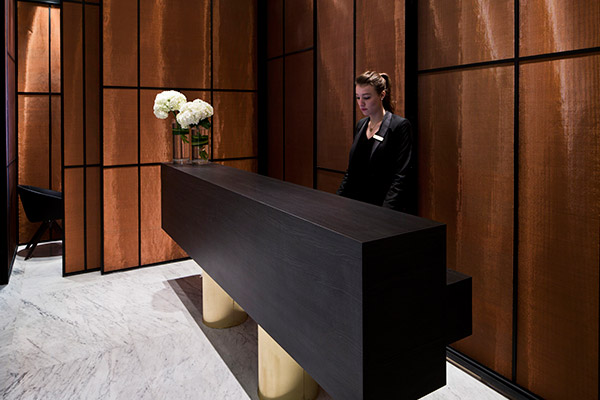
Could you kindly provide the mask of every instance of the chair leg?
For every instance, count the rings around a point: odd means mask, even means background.
[[[31,257],[33,252],[37,246],[38,243],[44,233],[49,226],[51,224],[47,221],[44,221],[40,227],[38,229],[30,241],[26,248],[27,249],[29,249],[29,246],[32,246],[30,250],[28,252],[25,258],[25,260],[27,260]]]
[[[55,220],[52,220],[50,223],[50,229],[54,229],[55,231],[59,233],[61,241],[63,238],[64,240],[64,232],[62,228],[59,223]]]

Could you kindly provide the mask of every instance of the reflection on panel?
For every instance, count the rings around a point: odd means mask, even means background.
[[[267,58],[283,55],[283,7],[284,0],[271,0],[267,2]]]
[[[8,188],[9,192],[8,194],[9,198],[8,223],[8,248],[9,250],[6,255],[8,260],[6,265],[10,265],[12,261],[13,252],[16,252],[16,248],[19,242],[17,220],[19,205],[17,191],[17,170],[16,163],[11,163],[7,169],[8,179],[10,183]],[[27,240],[30,238],[24,239],[22,240]]]
[[[104,89],[103,127],[104,131],[103,140],[103,145],[104,165],[132,164],[137,163],[138,143],[138,137],[137,96],[137,91],[129,89]]]
[[[60,8],[52,7],[50,10],[51,16],[50,27],[51,31],[50,36],[50,44],[51,60],[50,64],[51,74],[51,90],[55,93],[60,93],[61,89],[61,81],[60,46]]]
[[[140,152],[141,163],[167,162],[172,159],[172,146],[173,148],[171,125],[175,119],[171,114],[166,120],[157,119],[153,113],[154,98],[163,90],[141,90],[140,95],[140,138],[141,154]],[[211,92],[207,91],[183,91],[183,93],[190,102],[197,98],[201,99],[212,104]],[[203,130],[203,134],[210,134],[210,130]]]
[[[251,157],[257,156],[257,101],[255,93],[214,92],[213,96],[215,113],[213,117],[213,153],[210,158],[228,158]]]
[[[313,0],[284,0],[285,18],[285,53],[290,53],[296,51],[305,49],[313,46]]]
[[[52,164],[51,173],[51,189],[58,191],[62,191],[62,185],[61,178],[62,172],[61,137],[61,99],[59,95],[53,95],[51,98],[51,111],[52,115],[51,120],[52,133],[51,138],[51,166]],[[23,162],[27,160],[21,159],[20,162]]]
[[[100,20],[99,7],[95,6],[85,5],[85,59],[86,111],[86,164],[100,164],[100,148],[101,144],[100,131],[100,50],[99,26]]]
[[[85,190],[86,196],[85,200],[86,204],[86,254],[87,270],[101,268],[102,264],[102,218],[101,213],[102,209],[101,172],[100,167],[90,167],[86,169],[86,179]]]
[[[104,170],[104,216],[103,220],[104,252],[104,262],[103,271],[107,272],[139,265],[139,255],[138,196],[138,167],[125,167],[123,168],[112,168]]]
[[[267,81],[267,109],[269,110],[267,114],[268,158],[268,175],[275,178],[282,179],[284,174],[283,167],[283,156],[284,152],[283,139],[283,59],[281,58],[267,62],[267,75],[269,78]]]
[[[418,41],[419,55],[418,66],[420,70],[447,66],[464,64],[509,58],[514,56],[514,1],[486,1],[470,0],[460,1],[432,0],[418,2]]]
[[[7,50],[14,59],[16,54],[15,49],[15,37],[14,33],[15,25],[15,3],[12,1],[6,1],[5,4],[5,15],[9,16],[5,21],[5,28],[6,30],[5,34],[8,39],[8,46]]]
[[[497,67],[427,75],[422,75],[419,80],[419,141],[418,156],[419,186],[418,190],[420,215],[447,224],[447,267],[473,276],[473,336],[452,345],[484,365],[510,378],[511,374],[512,333],[513,189],[513,67]]]
[[[258,159],[247,159],[245,160],[237,160],[217,161],[216,163],[227,166],[247,171],[257,173],[258,169]]]
[[[404,116],[405,45],[404,2],[389,0],[373,2],[368,0],[358,0],[357,5],[356,32],[356,76],[368,70],[388,73],[392,82],[392,98],[396,104],[395,113]],[[363,117],[357,107],[356,117],[357,121]]]
[[[317,73],[318,78],[317,89],[317,102],[319,106],[317,112],[317,166],[345,171],[348,161],[348,156],[353,136],[354,79],[353,66],[353,0],[347,0],[336,2],[318,2],[318,14]],[[378,2],[372,5],[377,7]]]
[[[49,7],[32,3],[18,2],[18,42],[19,46],[18,57],[19,72],[18,75],[18,90],[21,92],[25,91],[30,92],[48,92],[49,86]]]
[[[313,101],[313,50],[286,57],[285,64],[285,180],[310,187],[313,186]]]
[[[545,398],[598,398],[598,290],[600,190],[600,75],[600,55],[521,65],[520,94],[519,224],[519,285],[517,383]]]
[[[339,187],[344,175],[343,173],[334,172],[321,170],[317,170],[317,189],[331,193],[335,193]]]
[[[7,100],[9,107],[7,114],[8,120],[8,129],[9,133],[7,138],[8,154],[8,161],[9,163],[16,159],[17,151],[17,142],[16,127],[17,115],[16,92],[16,79],[9,79],[8,96]],[[7,72],[9,77],[15,77],[15,64],[13,60],[9,58],[7,61]]]
[[[64,117],[64,165],[82,165],[84,152],[83,143],[83,83],[82,12],[81,4],[65,3],[63,5],[63,73],[66,78],[63,87]]]
[[[186,257],[186,253],[179,247],[161,227],[161,189],[160,166],[141,167],[141,264],[151,264]]]
[[[104,85],[112,85],[133,86],[137,85],[137,23],[137,0],[103,0],[102,6],[103,10],[103,67]]]
[[[174,2],[167,2],[160,0],[148,0],[140,10],[140,78],[142,86],[159,87],[200,88],[210,88],[210,0],[181,0]]]
[[[548,1],[520,1],[520,33],[521,37],[520,50],[520,55],[523,56],[579,49],[600,46],[600,37],[598,30],[600,23],[600,2],[593,1],[546,0]]]
[[[50,146],[49,137],[50,133],[49,118],[49,96],[45,95],[19,95],[18,99],[19,121],[18,127],[19,129],[18,135],[19,139],[18,147],[19,161],[19,183],[41,187],[48,188],[50,183],[49,170],[49,152]]]
[[[85,250],[84,227],[84,172],[83,168],[72,168],[64,170],[64,205],[65,211],[63,223],[64,229],[64,239],[63,244],[65,273],[71,273],[85,270]]]
[[[257,0],[238,0],[234,2],[227,0],[214,0],[213,5],[213,18],[212,22],[213,40],[213,54],[214,88],[221,89],[243,89],[252,90],[256,89],[257,70],[256,59],[256,43],[257,39],[256,28]]]

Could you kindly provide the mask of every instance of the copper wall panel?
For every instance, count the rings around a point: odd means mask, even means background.
[[[50,63],[51,81],[51,91],[54,93],[61,93],[61,77],[60,34],[60,8],[52,7],[50,10],[51,17],[50,26],[50,49],[51,59]]]
[[[552,0],[542,1],[520,0],[520,54],[523,56],[579,49],[600,46],[600,36],[599,32],[600,20],[600,1],[584,1]]]
[[[104,104],[103,113],[104,123],[103,145],[104,165],[134,164],[138,162],[137,154],[138,152],[138,124],[137,91],[129,89],[104,89]]]
[[[85,200],[86,208],[86,259],[86,269],[100,269],[102,265],[102,189],[101,171],[99,167],[88,167],[86,170],[86,177],[85,190],[86,196]]]
[[[283,157],[284,153],[283,134],[283,59],[279,58],[267,62],[267,75],[269,78],[267,82],[267,137],[268,147],[267,151],[268,171],[268,176],[280,179],[283,179]]]
[[[509,58],[514,57],[514,1],[497,1],[465,0],[459,1],[432,0],[418,2],[418,66],[419,70]]]
[[[100,11],[98,6],[85,5],[85,64],[86,128],[86,164],[100,164],[101,139],[100,134],[100,59],[100,40],[99,35]]]
[[[138,167],[125,167],[123,168],[112,168],[104,170],[104,216],[103,220],[104,252],[104,262],[103,271],[107,272],[140,265],[139,255],[138,196]]]
[[[404,116],[405,45],[405,17],[404,2],[389,0],[373,2],[366,0],[357,0],[356,5],[356,76],[368,70],[374,70],[380,72],[386,72],[392,80],[392,99],[396,104],[395,113]],[[357,107],[356,120],[362,119],[363,115]]]
[[[138,39],[137,34],[137,0],[103,0],[103,80],[103,85],[110,85],[133,86],[137,85],[137,43]]]
[[[17,139],[16,124],[17,118],[16,85],[15,72],[16,68],[15,63],[12,59],[8,58],[6,63],[7,67],[7,72],[9,77],[8,82],[8,94],[7,103],[9,106],[7,114],[8,120],[8,134],[7,141],[8,163],[9,163],[16,159],[17,153]]]
[[[284,0],[284,9],[285,53],[289,53],[308,48],[313,46],[314,42],[313,37],[313,0]]]
[[[285,155],[285,180],[310,187],[313,187],[313,134],[314,130],[313,123],[313,50],[286,57],[285,62],[285,139],[284,147]]]
[[[343,178],[344,174],[330,171],[318,170],[317,173],[317,189],[331,193],[336,193],[337,189],[338,189]]]
[[[245,160],[237,160],[217,161],[216,163],[227,166],[247,171],[257,173],[258,169],[258,159],[247,159]]]
[[[16,55],[15,48],[15,36],[14,32],[15,26],[15,1],[5,1],[5,15],[8,16],[5,20],[5,36],[7,39],[8,46],[7,47],[7,51],[14,59]]]
[[[140,10],[140,81],[142,86],[174,88],[210,88],[210,0],[182,0],[174,2],[167,2],[160,0],[148,0]]]
[[[84,218],[84,180],[83,176],[84,172],[84,168],[70,168],[64,170],[64,177],[65,181],[63,194],[64,198],[65,216],[63,225],[64,230],[63,253],[65,273],[71,273],[85,270],[85,259]]]
[[[49,7],[32,3],[18,2],[18,43],[19,47],[18,56],[18,64],[19,68],[18,77],[18,90],[21,92],[45,92],[49,91],[49,74],[50,70],[49,59]]]
[[[187,257],[187,255],[170,237],[161,227],[161,189],[160,166],[141,167],[141,264],[151,264],[181,258]],[[189,205],[182,205],[183,208]]]
[[[319,106],[317,112],[317,166],[344,171],[347,168],[349,151],[352,142],[354,125],[353,120],[354,95],[353,50],[354,25],[353,0],[347,0],[336,2],[317,2],[318,29],[317,44],[317,102]]]
[[[520,129],[519,186],[519,262],[517,383],[545,398],[568,399],[598,398],[598,343],[599,281],[600,149],[600,55],[594,55],[568,59],[525,64],[521,66],[519,115]]]
[[[484,365],[507,377],[511,377],[513,280],[512,274],[513,244],[513,67],[498,67],[422,75],[419,81],[419,146],[418,150],[419,170],[419,215],[447,224],[447,267],[473,276],[473,336],[452,345]]]
[[[66,78],[63,85],[64,125],[64,165],[82,165],[84,152],[83,129],[83,57],[82,6],[78,4],[64,3],[62,8],[63,12],[63,73]]]
[[[210,158],[229,158],[252,157],[257,156],[258,149],[257,120],[257,98],[255,93],[214,92],[213,96],[215,113],[213,117],[213,153]]]
[[[283,53],[283,8],[284,0],[267,0],[267,57],[270,58],[282,55]]]
[[[153,107],[155,96],[163,90],[141,90],[140,95],[140,138],[141,154],[140,152],[141,163],[166,162],[172,160],[172,140],[171,125],[175,118],[171,115],[165,120],[157,119],[153,113]],[[183,91],[183,93],[189,101],[199,98],[212,104],[211,92],[207,91]],[[210,131],[205,131],[204,134],[210,134]]]
[[[213,87],[219,89],[241,89],[252,90],[256,89],[257,71],[257,30],[256,26],[257,14],[257,0],[240,0],[233,2],[226,0],[214,0],[213,5],[213,17],[212,21],[213,41],[213,70],[214,76]]]
[[[31,185],[49,189],[50,182],[49,161],[49,154],[50,144],[49,140],[50,128],[48,119],[49,113],[49,97],[44,95],[18,95],[18,117],[19,121],[18,128],[18,156],[20,161],[18,166],[19,184]],[[21,203],[19,203],[19,243],[25,243],[30,240],[40,224],[38,223],[33,224],[29,222],[23,210]],[[49,238],[46,233],[44,239]]]
[[[58,191],[62,191],[62,153],[61,144],[62,140],[61,135],[61,98],[58,94],[51,96],[51,110],[52,114],[51,123],[51,127],[52,131],[51,136],[51,151],[50,149],[51,157],[51,189]],[[21,160],[22,163],[25,160]]]

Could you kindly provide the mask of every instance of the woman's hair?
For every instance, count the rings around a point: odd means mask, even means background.
[[[389,76],[385,73],[380,73],[373,71],[367,71],[355,78],[355,85],[369,85],[375,88],[376,92],[380,95],[385,89],[386,93],[382,101],[384,109],[393,113],[394,111],[394,103],[392,102],[391,91],[391,85]]]

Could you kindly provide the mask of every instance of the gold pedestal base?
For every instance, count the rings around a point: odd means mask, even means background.
[[[239,325],[246,321],[248,314],[203,270],[202,277],[202,295],[203,299],[202,310],[204,324],[212,328],[227,328]]]
[[[318,385],[286,351],[269,335],[258,325],[258,395],[261,400],[313,400],[317,397],[319,389]]]

